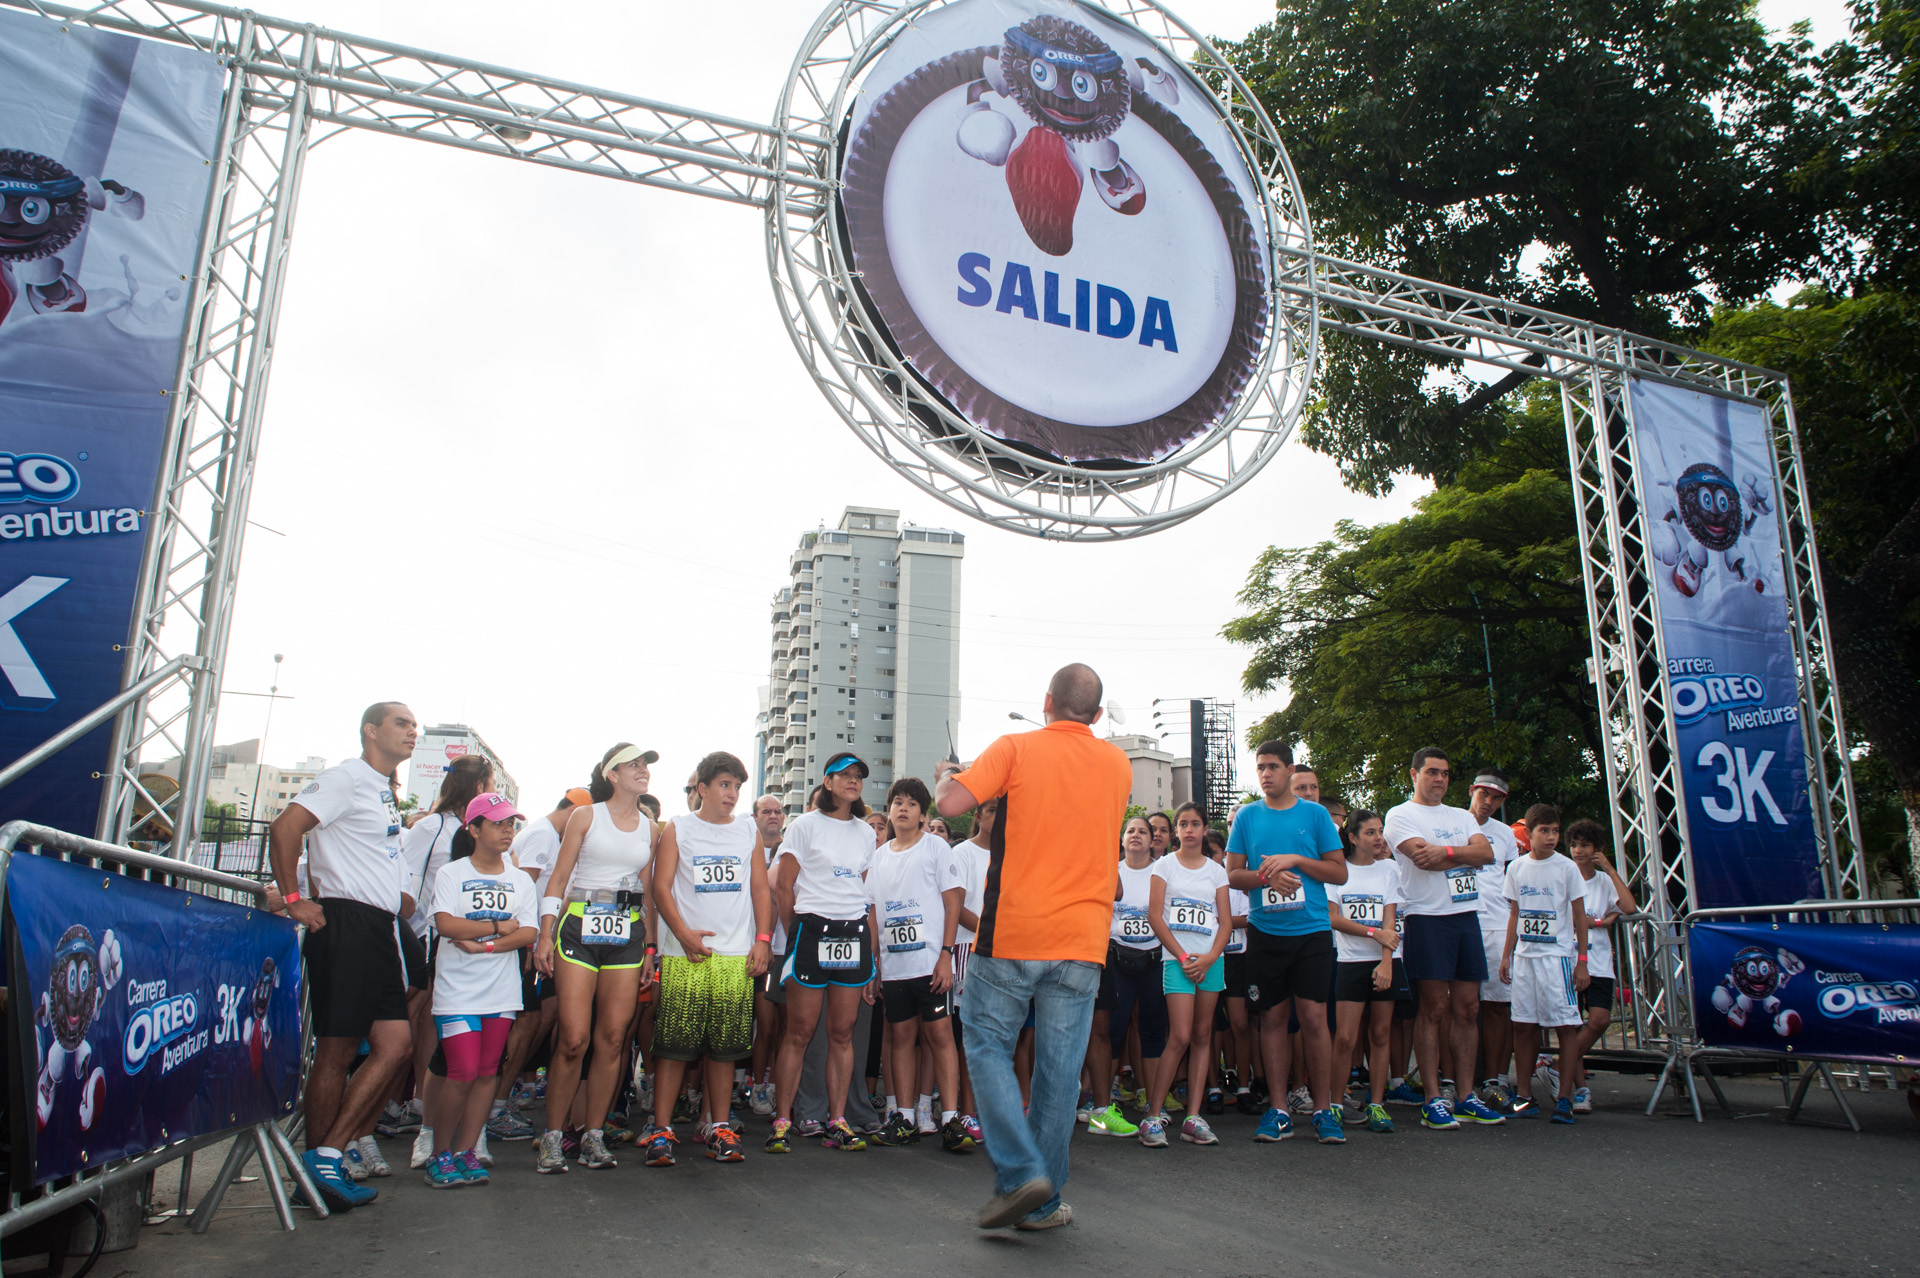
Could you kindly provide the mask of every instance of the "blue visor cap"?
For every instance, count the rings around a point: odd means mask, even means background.
[[[1084,70],[1096,75],[1110,74],[1119,70],[1124,63],[1119,54],[1110,51],[1100,54],[1080,54],[1053,46],[1016,27],[1005,32],[1007,42],[1029,56],[1059,67],[1077,70]]]
[[[870,772],[866,764],[858,756],[849,752],[841,754],[830,760],[823,772],[823,776],[832,776],[851,767],[858,767],[862,778],[870,777]]]
[[[9,176],[0,176],[0,197],[28,197],[37,196],[53,201],[67,200],[81,193],[84,188],[84,182],[78,177],[70,177],[41,181]]]

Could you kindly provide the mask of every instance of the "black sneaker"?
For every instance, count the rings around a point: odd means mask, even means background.
[[[960,1117],[956,1116],[939,1129],[943,1150],[953,1154],[970,1154],[975,1148],[975,1143]]]
[[[1249,1091],[1238,1092],[1234,1108],[1241,1114],[1260,1118],[1265,1112],[1265,1106]]]
[[[1223,1096],[1220,1089],[1215,1088],[1207,1090],[1202,1107],[1202,1112],[1208,1116],[1218,1116],[1224,1114],[1225,1108]]]
[[[896,1112],[888,1117],[877,1132],[871,1135],[872,1142],[883,1146],[893,1147],[917,1144],[920,1139],[920,1134],[914,1121]]]

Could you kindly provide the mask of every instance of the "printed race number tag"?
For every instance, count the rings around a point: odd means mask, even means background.
[[[1225,948],[1224,953],[1231,954],[1237,954],[1245,952],[1247,940],[1246,928],[1236,928],[1231,932],[1228,944]]]
[[[1476,872],[1473,867],[1457,867],[1447,871],[1448,884],[1452,901],[1457,904],[1479,901]]]
[[[855,938],[831,938],[823,937],[818,941],[817,962],[820,968],[830,970],[852,970],[858,966],[859,952],[859,941]]]
[[[625,945],[631,940],[631,912],[611,903],[601,904],[587,904],[581,917],[581,938],[584,943],[599,945]]]
[[[482,880],[463,881],[461,890],[468,900],[464,916],[467,920],[484,921],[506,920],[512,917],[513,893],[506,885],[494,880]]]
[[[924,950],[925,941],[922,935],[923,917],[919,915],[889,917],[884,923],[885,946],[887,953],[900,953]]]
[[[1305,905],[1303,880],[1300,886],[1286,892],[1271,886],[1263,887],[1260,892],[1260,908],[1268,911],[1302,909]]]
[[[1518,935],[1522,939],[1539,944],[1552,945],[1556,939],[1557,912],[1549,910],[1521,910]]]
[[[727,892],[738,892],[742,890],[740,858],[716,855],[699,855],[692,858],[695,892],[700,893]]]
[[[1342,902],[1344,915],[1350,921],[1364,926],[1379,927],[1384,920],[1384,897],[1377,895],[1344,895]]]
[[[1111,934],[1122,941],[1150,942],[1155,934],[1143,911],[1134,907],[1121,905],[1116,907]]]
[[[1173,931],[1194,934],[1211,938],[1214,930],[1212,904],[1194,899],[1177,898],[1167,902],[1166,915],[1169,929]]]

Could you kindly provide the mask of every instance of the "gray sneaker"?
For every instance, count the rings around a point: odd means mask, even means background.
[[[491,1117],[485,1125],[485,1135],[493,1140],[504,1141],[531,1140],[535,1133],[531,1123],[510,1106]]]
[[[1168,1146],[1166,1131],[1167,1120],[1164,1114],[1143,1118],[1139,1126],[1138,1139],[1142,1145],[1151,1148],[1164,1148]]]
[[[558,1129],[548,1129],[540,1135],[536,1165],[536,1171],[542,1174],[563,1174],[569,1171],[562,1143],[563,1133]]]
[[[794,1133],[799,1138],[817,1138],[825,1132],[825,1124],[818,1119],[802,1119],[795,1124]]]
[[[1307,1087],[1300,1086],[1294,1088],[1288,1093],[1287,1102],[1287,1107],[1290,1112],[1297,1114],[1311,1114],[1314,1110],[1314,1106],[1311,1093]]]
[[[1440,1098],[1446,1101],[1450,1107],[1456,1106],[1458,1102],[1458,1091],[1455,1083],[1448,1080],[1443,1080],[1441,1085]]]
[[[603,1135],[590,1130],[583,1134],[580,1144],[578,1161],[584,1167],[595,1170],[617,1168],[617,1162],[606,1147]]]

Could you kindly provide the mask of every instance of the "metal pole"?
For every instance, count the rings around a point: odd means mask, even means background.
[[[199,667],[199,658],[184,655],[175,658],[69,726],[19,757],[0,770],[0,789],[5,787],[119,713],[121,709],[174,678],[184,670]]]

